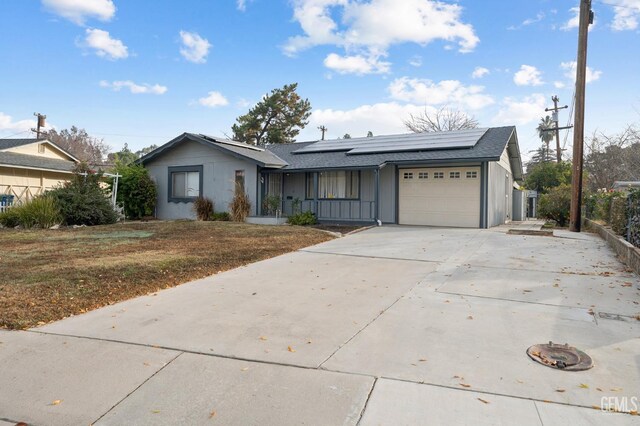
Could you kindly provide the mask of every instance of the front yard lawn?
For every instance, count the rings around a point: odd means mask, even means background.
[[[15,329],[27,328],[183,283],[332,239],[327,233],[307,228],[283,226],[261,226],[227,222],[174,221],[168,222],[129,223],[73,229],[47,230],[24,230],[2,229],[0,235],[0,327]]]

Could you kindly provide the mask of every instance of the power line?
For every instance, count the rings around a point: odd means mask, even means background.
[[[26,130],[7,136],[3,136],[0,138],[11,138],[18,135],[26,133],[30,133],[32,131],[30,130]]]

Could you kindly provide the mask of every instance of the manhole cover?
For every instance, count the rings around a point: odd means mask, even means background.
[[[539,344],[531,346],[527,349],[527,353],[530,358],[537,362],[552,368],[560,369],[570,371],[579,371],[589,369],[593,367],[593,360],[586,353],[566,344],[556,344],[550,342],[547,344]]]

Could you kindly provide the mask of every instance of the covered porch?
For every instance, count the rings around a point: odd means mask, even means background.
[[[310,211],[315,214],[318,220],[324,222],[376,223],[379,219],[380,179],[380,168],[363,169],[320,170],[308,171],[263,171],[261,175],[260,202],[262,216],[289,216],[293,214]]]

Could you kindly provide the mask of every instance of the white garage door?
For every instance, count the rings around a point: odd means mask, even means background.
[[[480,167],[474,167],[423,168],[399,169],[399,224],[479,228],[480,221]]]

